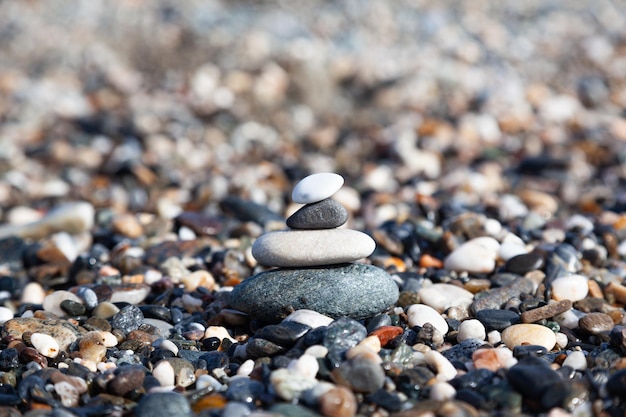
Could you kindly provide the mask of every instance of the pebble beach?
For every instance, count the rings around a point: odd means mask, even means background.
[[[344,1],[52,1],[0,2],[0,417],[170,417],[480,417],[485,416],[610,417],[626,415],[626,5],[621,1]]]

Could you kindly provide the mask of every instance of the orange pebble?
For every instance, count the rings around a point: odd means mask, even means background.
[[[603,298],[604,296],[602,290],[599,285],[595,280],[589,279],[588,282],[589,295],[592,297],[599,298]]]
[[[241,279],[234,277],[229,277],[223,284],[223,286],[235,286],[239,285],[242,281]]]
[[[193,404],[192,408],[195,413],[199,413],[204,410],[218,408],[222,408],[226,406],[227,402],[226,398],[221,395],[218,394],[214,395],[210,395],[202,398]]]
[[[430,267],[435,268],[443,268],[443,262],[439,259],[432,256],[428,254],[425,254],[420,257],[419,266],[422,267],[426,268]]]
[[[399,335],[403,333],[403,328],[396,326],[381,326],[370,333],[369,336],[374,336],[378,337],[383,347],[392,340]]]

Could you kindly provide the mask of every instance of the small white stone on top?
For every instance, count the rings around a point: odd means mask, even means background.
[[[338,191],[343,186],[344,182],[343,177],[335,173],[320,173],[307,176],[298,182],[294,188],[292,194],[292,200],[297,203],[304,204],[314,203],[330,197]]]

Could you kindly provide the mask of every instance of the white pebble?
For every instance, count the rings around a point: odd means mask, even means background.
[[[44,299],[46,295],[44,290],[40,283],[34,282],[30,282],[24,287],[21,298],[21,303],[42,304]]]
[[[168,350],[174,353],[174,355],[177,355],[179,350],[175,343],[174,343],[170,340],[163,340],[160,344],[159,346],[160,348]]]
[[[479,320],[475,319],[471,319],[463,321],[460,325],[459,330],[457,335],[457,339],[460,343],[465,340],[472,339],[484,340],[486,336],[486,331],[484,326]]]
[[[304,354],[299,358],[290,362],[287,368],[290,371],[298,374],[306,378],[315,378],[319,370],[319,365],[316,357],[310,355]]]
[[[450,361],[446,358],[440,353],[434,350],[430,350],[424,354],[424,358],[427,364],[434,368],[436,371],[436,377],[438,381],[448,381],[452,379],[457,375],[457,371]]]
[[[561,349],[565,349],[567,346],[569,342],[567,335],[566,335],[563,333],[560,332],[556,334],[556,342],[557,346]]]
[[[61,399],[63,406],[68,407],[73,407],[78,406],[79,400],[79,393],[77,389],[73,385],[66,381],[61,381],[54,384],[54,389]]]
[[[305,377],[299,374],[294,373],[285,368],[281,368],[273,371],[270,375],[270,381],[277,395],[285,401],[291,402],[300,398],[303,394],[305,392],[314,388],[318,383],[317,379]]]
[[[451,307],[465,306],[469,306],[472,302],[474,298],[474,294],[457,285],[438,283],[430,286],[421,288],[418,292],[421,302],[435,309],[440,313]]]
[[[294,321],[308,326],[314,329],[319,327],[328,326],[334,319],[312,310],[303,309],[295,311],[285,318],[284,321]]]
[[[456,394],[456,390],[453,386],[446,382],[437,382],[430,386],[430,399],[436,401],[444,401],[453,399]]]
[[[447,323],[445,320],[436,310],[429,306],[422,304],[414,304],[408,307],[407,312],[409,326],[413,327],[416,326],[422,326],[426,323],[430,323],[440,332],[445,336],[447,333],[449,328]]]
[[[52,337],[46,334],[40,333],[33,333],[31,336],[31,342],[34,348],[41,354],[49,358],[54,358],[58,356],[60,349],[58,342]]]
[[[498,241],[491,237],[484,236],[472,239],[462,244],[451,252],[444,260],[444,267],[449,270],[460,271],[466,271],[470,273],[487,273],[493,271],[500,245]]]
[[[244,361],[238,369],[237,371],[237,375],[242,376],[249,376],[254,369],[255,364],[253,359],[249,359],[245,361]]]
[[[558,301],[567,299],[572,301],[572,302],[584,299],[588,293],[588,279],[586,276],[575,274],[572,275],[560,277],[556,279],[552,282],[552,298]]]
[[[217,392],[224,390],[224,385],[220,383],[217,379],[210,375],[205,374],[199,376],[196,382],[196,389],[201,390],[205,388],[212,387]]]
[[[579,319],[585,315],[585,314],[577,310],[570,309],[554,317],[555,321],[562,327],[565,327],[569,329],[574,329],[578,328]]]
[[[305,350],[304,354],[310,355],[317,358],[325,358],[328,353],[328,348],[322,345],[315,345],[311,346]]]
[[[152,374],[159,382],[163,386],[175,386],[175,370],[169,362],[165,360],[161,360],[154,368]]]
[[[494,346],[501,342],[501,335],[499,331],[495,330],[493,330],[487,334],[487,339],[488,343]]]
[[[314,203],[330,197],[340,189],[344,183],[343,177],[334,173],[319,173],[307,176],[298,182],[295,186],[292,193],[292,200],[297,203],[304,204]]]
[[[69,262],[74,262],[78,256],[79,253],[75,242],[71,235],[66,232],[61,232],[54,235],[50,238],[56,248],[62,253]]]
[[[574,214],[566,221],[565,226],[568,230],[575,228],[579,230],[584,236],[592,232],[594,228],[593,222],[588,218],[582,215],[578,214]]]
[[[151,290],[151,287],[148,285],[139,285],[136,287],[131,289],[127,288],[116,290],[112,293],[111,299],[109,301],[112,303],[116,303],[123,302],[131,304],[136,305],[140,303],[147,297]]]
[[[516,256],[527,253],[525,246],[510,242],[503,242],[500,247],[498,252],[498,256],[501,260],[506,261]]]
[[[14,315],[12,310],[6,307],[2,306],[0,306],[0,325],[3,325],[5,322],[14,318]]]
[[[568,366],[576,370],[582,371],[587,369],[587,361],[586,357],[582,351],[574,351],[569,354],[565,360],[563,361],[562,366]]]
[[[495,237],[500,234],[502,230],[502,226],[500,222],[495,219],[490,218],[485,220],[484,226],[483,226],[486,233],[490,235]]]

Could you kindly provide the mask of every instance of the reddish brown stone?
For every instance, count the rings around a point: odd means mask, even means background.
[[[368,336],[374,336],[378,337],[383,347],[392,340],[399,335],[403,333],[403,328],[396,326],[382,326],[371,332]]]

